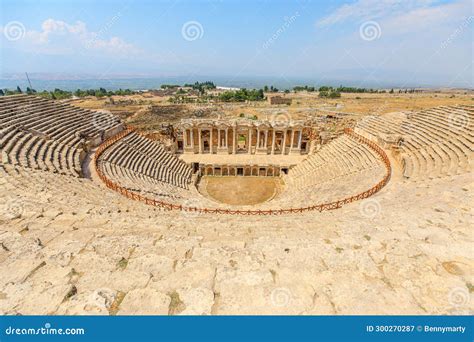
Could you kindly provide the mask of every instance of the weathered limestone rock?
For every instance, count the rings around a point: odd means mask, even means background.
[[[146,289],[136,289],[127,293],[120,305],[118,313],[120,315],[168,315],[169,307],[171,300],[169,296],[153,289],[144,288]]]
[[[109,315],[109,310],[116,297],[117,293],[110,289],[106,288],[98,289],[92,291],[88,291],[75,295],[68,300],[63,302],[58,309],[56,313],[62,315]]]
[[[421,177],[415,182],[402,179],[400,167],[394,166],[391,182],[371,199],[372,210],[365,210],[361,201],[348,204],[337,210],[276,216],[187,215],[178,211],[169,212],[130,200],[106,188],[96,178],[88,179],[3,164],[0,183],[14,200],[8,206],[22,214],[13,219],[0,216],[0,314],[59,314],[76,315],[168,314],[175,315],[244,314],[469,314],[474,310],[473,289],[474,260],[472,251],[473,193],[472,173],[453,174],[445,177]],[[357,172],[348,176],[345,182],[329,182],[314,193],[301,189],[281,203],[290,206],[303,194],[305,202],[322,201],[378,178],[380,169],[357,178]],[[298,185],[289,181],[287,191]],[[456,164],[443,165],[444,172]],[[5,200],[0,198],[0,207],[4,209]],[[464,168],[470,163],[465,155]]]
[[[181,300],[185,306],[185,309],[179,314],[184,315],[208,315],[212,314],[212,309],[214,302],[214,293],[210,289],[201,287],[195,288],[184,288],[177,291]]]
[[[164,256],[152,254],[147,254],[142,256],[132,258],[128,261],[127,270],[138,271],[148,273],[156,279],[167,277],[171,273],[173,272],[174,265],[174,261],[170,258]]]

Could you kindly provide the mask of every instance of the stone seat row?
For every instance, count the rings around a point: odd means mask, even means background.
[[[8,163],[36,169],[48,170],[52,172],[71,175],[77,177],[82,176],[81,166],[81,162],[84,157],[84,153],[82,149],[52,140],[47,140],[41,137],[20,129],[10,127],[1,131],[2,137],[0,140],[0,148],[2,152],[2,159],[3,163]]]
[[[470,151],[468,147],[460,141],[454,135],[447,139],[440,129],[432,129],[429,122],[422,123],[421,120],[412,120],[409,122],[404,122],[398,127],[383,117],[373,117],[366,120],[362,127],[374,137],[378,136],[378,132],[397,134],[404,137],[404,139],[401,149],[405,154],[403,164],[407,166],[404,170],[405,176],[413,178],[417,175],[421,174],[427,177],[439,177],[445,175],[452,175],[460,173],[467,169]],[[386,131],[388,127],[391,131]]]
[[[151,207],[139,202],[131,200],[86,178],[79,178],[43,170],[27,168],[20,165],[6,164],[0,164],[0,185],[6,192],[6,200],[11,201],[10,206],[21,206],[23,210],[23,216],[27,215],[30,209],[35,211],[50,210],[62,210],[72,213],[81,213],[89,218],[99,215],[103,216],[112,211],[123,211],[134,210],[139,213],[136,218],[148,217],[147,213],[157,210],[157,208]]]
[[[300,188],[293,187],[291,183],[287,185],[287,190],[268,204],[274,207],[278,206],[282,208],[293,208],[310,206],[316,204],[320,204],[332,202],[350,197],[367,190],[374,186],[378,181],[383,179],[385,172],[385,168],[380,165],[371,169],[366,169],[356,173],[342,175],[338,177],[328,178],[326,180],[313,185]]]
[[[183,161],[177,158],[166,150],[161,143],[154,141],[136,133],[134,133],[125,137],[121,142],[130,146],[149,156],[158,160],[162,163],[168,166],[180,174],[182,174],[186,177],[191,177],[192,173],[192,169]]]
[[[147,197],[172,203],[179,203],[188,197],[189,190],[186,190],[182,188],[170,185],[170,183],[160,181],[141,173],[135,172],[127,168],[122,167],[118,165],[107,162],[103,163],[103,170],[109,179],[112,179],[126,189],[143,195]]]
[[[470,170],[473,153],[473,127],[471,122],[474,118],[474,112],[471,106],[443,106],[409,114],[407,118],[401,121],[394,120],[389,115],[367,117],[358,124],[356,131],[362,132],[376,140],[382,138],[384,134],[394,134],[404,138],[400,144],[402,171],[404,176],[413,180],[418,180],[422,178],[435,178],[460,174]]]
[[[136,172],[157,180],[163,182],[188,190],[191,179],[191,169],[184,163],[175,156],[168,152],[156,142],[150,140],[135,133],[132,133],[120,140],[106,150],[102,155],[99,163],[108,162],[128,169],[132,172]]]
[[[97,112],[79,108],[68,104],[60,103],[38,97],[22,95],[23,96],[6,96],[1,98],[0,105],[0,127],[16,126],[34,130],[40,133],[47,135],[52,139],[64,142],[70,144],[79,134],[92,137],[99,136],[104,132],[120,125],[120,119],[107,113]]]
[[[122,146],[118,151],[120,151],[109,156],[105,156],[100,159],[100,163],[107,162],[129,169],[134,172],[143,174],[155,179],[172,184],[180,187],[187,188],[189,181],[173,171],[169,168],[159,163],[152,159],[147,159],[146,156],[130,148]]]
[[[363,170],[369,169],[380,166],[381,162],[374,153],[366,145],[358,143],[347,136],[341,136],[324,146],[317,152],[291,170],[288,177],[297,189],[314,186],[320,183],[346,175],[357,173]]]

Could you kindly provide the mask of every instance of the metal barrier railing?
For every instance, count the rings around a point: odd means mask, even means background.
[[[319,211],[332,210],[340,208],[344,205],[363,199],[370,197],[379,191],[389,182],[391,175],[391,166],[390,161],[384,150],[372,141],[356,133],[350,128],[345,128],[344,133],[353,139],[368,146],[380,157],[386,169],[386,172],[382,180],[369,189],[363,192],[341,200],[297,208],[272,209],[262,210],[247,210],[216,208],[201,208],[174,204],[146,197],[126,189],[105,176],[101,170],[99,164],[99,158],[104,151],[119,140],[136,130],[132,128],[127,129],[110,138],[100,145],[97,149],[94,156],[94,164],[99,177],[107,187],[130,199],[142,202],[149,205],[169,210],[179,210],[189,212],[216,214],[245,215],[278,215],[311,211]]]

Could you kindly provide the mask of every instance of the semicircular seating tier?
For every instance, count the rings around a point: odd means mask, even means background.
[[[386,170],[380,157],[370,148],[347,135],[342,135],[325,145],[298,165],[291,169],[285,180],[287,184],[286,190],[279,198],[275,199],[275,203],[304,207],[314,204],[326,203],[344,199],[365,191],[373,186],[384,177]]]
[[[455,175],[471,171],[474,145],[474,106],[466,105],[457,106],[442,106],[413,113],[395,113],[378,116],[369,116],[361,120],[354,131],[375,141],[380,145],[393,146],[398,150],[398,159],[400,163],[405,177],[414,180],[418,180],[426,178],[435,178]]]
[[[124,128],[118,118],[106,113],[87,110],[35,96],[19,95],[0,97],[0,145],[3,164],[73,176],[82,176],[81,165],[88,150]],[[385,147],[395,147],[405,176],[410,179],[433,178],[459,174],[470,170],[474,143],[474,106],[443,106],[412,113],[401,113],[366,117],[357,124],[356,132],[370,138]],[[347,135],[342,135],[307,157],[305,161],[290,169],[288,175],[284,176],[286,187],[271,201],[253,206],[257,209],[274,209],[303,207],[340,200],[355,195],[372,187],[384,176],[384,166],[380,158],[372,149]],[[175,204],[185,204],[203,207],[230,207],[223,204],[218,204],[202,196],[193,185],[192,169],[158,142],[146,138],[137,133],[130,133],[105,150],[99,161],[100,170],[110,179],[128,190],[156,199]]]
[[[192,169],[188,165],[171,153],[165,150],[161,143],[149,139],[135,132],[131,132],[103,152],[98,161],[100,171],[108,178],[127,190],[139,193],[148,197],[172,203],[178,202],[189,197],[192,179]]]
[[[287,185],[283,192],[269,202],[251,206],[241,206],[247,209],[275,209],[303,207],[340,200],[368,190],[384,177],[386,169],[380,157],[366,145],[347,135],[342,135],[326,145],[299,165],[289,171],[285,179]],[[189,186],[192,182],[192,169],[182,161],[164,149],[160,143],[149,139],[133,131],[105,150],[98,160],[99,170],[109,179],[126,190],[140,194],[148,198],[175,204],[205,208],[229,208],[228,205],[215,202],[202,196],[194,186]]]
[[[0,97],[0,146],[3,164],[12,164],[24,167],[49,171],[78,177],[82,175],[81,166],[87,151],[123,129],[120,119],[107,113],[82,109],[69,104],[61,103],[35,96],[18,95]]]

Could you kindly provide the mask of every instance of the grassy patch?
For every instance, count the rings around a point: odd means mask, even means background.
[[[117,267],[122,270],[123,270],[127,267],[128,263],[128,259],[126,259],[122,257],[117,264]]]
[[[170,293],[167,293],[171,300],[169,305],[169,309],[168,314],[171,315],[175,315],[181,313],[186,307],[184,303],[180,298],[178,292],[174,291]]]
[[[120,305],[125,297],[126,293],[121,291],[118,291],[116,296],[113,302],[108,310],[110,315],[115,316],[119,310]]]
[[[73,285],[67,293],[63,299],[63,303],[64,302],[68,300],[76,294],[77,294],[77,290],[76,286]]]

